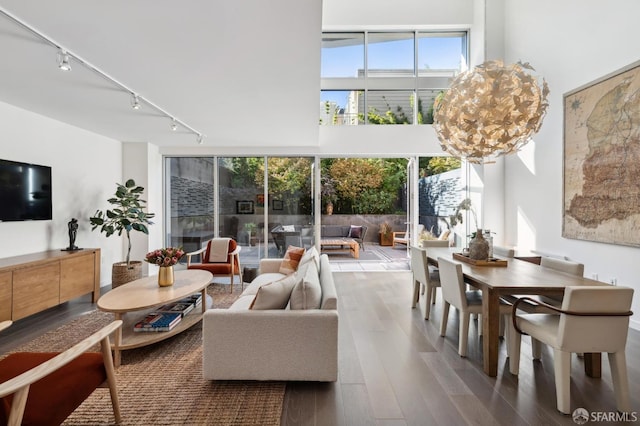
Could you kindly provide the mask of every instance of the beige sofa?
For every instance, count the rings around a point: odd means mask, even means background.
[[[265,259],[261,261],[258,275],[229,309],[208,309],[203,316],[203,376],[209,380],[271,380],[294,381],[337,381],[338,319],[336,290],[327,255],[318,256],[316,252],[312,262],[301,263],[296,273],[300,280],[292,292],[286,309],[255,310],[250,307],[259,288],[286,276],[278,273],[282,259]],[[302,297],[307,301],[306,309],[299,309]]]

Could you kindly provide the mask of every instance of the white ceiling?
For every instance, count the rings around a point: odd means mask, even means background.
[[[320,82],[321,0],[268,0],[217,1],[193,0],[111,0],[102,2],[82,0],[0,0],[0,7],[52,39],[57,43],[205,135],[204,146],[308,146],[318,144],[318,113]],[[5,102],[114,139],[127,142],[147,142],[163,146],[195,146],[196,137],[182,128],[175,132],[170,131],[170,120],[145,105],[138,112],[131,108],[130,95],[73,60],[71,73],[58,70],[56,49],[0,14],[0,101]]]

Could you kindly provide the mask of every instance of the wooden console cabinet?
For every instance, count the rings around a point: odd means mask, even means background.
[[[7,320],[17,320],[55,306],[88,293],[92,293],[92,302],[96,303],[100,294],[100,249],[85,249],[73,252],[56,250],[0,259],[0,321]]]

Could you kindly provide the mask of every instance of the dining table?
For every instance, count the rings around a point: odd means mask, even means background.
[[[498,372],[500,304],[500,297],[506,295],[527,295],[562,296],[566,287],[573,286],[599,286],[608,284],[587,278],[566,273],[538,265],[529,261],[512,258],[498,258],[506,261],[506,266],[501,262],[494,262],[496,265],[476,265],[466,261],[453,258],[454,253],[461,254],[460,248],[430,247],[426,249],[428,262],[437,267],[439,257],[458,261],[462,266],[462,271],[465,282],[478,289],[482,292],[483,370],[489,377],[496,377]],[[589,377],[601,377],[601,353],[592,354],[584,354],[585,372]]]

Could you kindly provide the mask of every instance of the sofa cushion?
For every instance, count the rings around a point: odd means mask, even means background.
[[[254,294],[248,295],[244,295],[244,292],[228,309],[233,311],[238,310],[242,310],[244,311],[249,310],[250,306],[254,300],[255,296]]]
[[[261,286],[277,280],[281,279],[287,275],[279,273],[265,273],[259,275],[246,287],[242,293],[243,296],[248,295],[255,295]]]
[[[279,280],[264,285],[259,288],[249,309],[256,310],[279,309],[283,309],[287,306],[292,291],[297,282],[303,279],[296,274],[290,274]]]
[[[286,275],[290,274],[294,272],[298,269],[298,265],[301,259],[305,252],[305,249],[303,248],[290,245],[287,250],[283,259],[280,267],[279,272]]]
[[[297,282],[291,293],[290,300],[290,309],[294,310],[309,309],[316,309],[320,308],[322,296],[322,292],[320,284],[318,268],[314,262],[308,262],[295,274],[304,278]]]
[[[310,261],[314,261],[315,262],[317,267],[319,268],[320,262],[320,256],[315,246],[313,246],[306,250],[306,251],[302,257],[298,266],[298,269],[302,268],[306,263]]]
[[[348,237],[353,238],[361,238],[362,236],[362,226],[357,226],[351,225]]]

